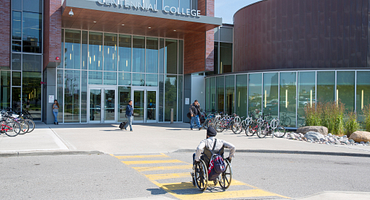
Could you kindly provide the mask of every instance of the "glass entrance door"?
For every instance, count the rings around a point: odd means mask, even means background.
[[[158,93],[156,89],[138,88],[133,88],[132,91],[133,96],[134,114],[134,120],[135,122],[144,123],[153,123],[157,122],[158,115],[157,108],[158,97],[157,94]]]
[[[89,122],[96,123],[101,123],[116,122],[116,111],[117,113],[116,104],[117,100],[116,99],[116,89],[112,88],[90,88],[89,91],[89,100],[90,98],[89,105]]]

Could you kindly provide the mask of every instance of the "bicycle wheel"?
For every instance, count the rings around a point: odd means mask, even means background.
[[[234,134],[240,134],[242,130],[242,124],[239,122],[235,122],[231,125],[233,126],[231,127]]]
[[[10,137],[14,137],[18,135],[20,133],[21,129],[21,127],[19,123],[17,122],[10,122],[5,125],[8,126],[7,128],[11,129],[7,131],[6,130],[5,134]]]
[[[19,123],[21,127],[21,131],[20,131],[19,135],[23,135],[27,133],[29,130],[29,126],[28,122],[27,122],[24,120],[20,122]]]
[[[282,126],[278,126],[274,131],[273,134],[274,136],[280,138],[284,137],[286,133],[286,129]]]
[[[33,120],[29,119],[25,119],[25,121],[29,124],[29,128],[28,133],[31,133],[35,128],[35,124]]]
[[[268,129],[266,125],[266,124],[261,125],[263,126],[258,126],[257,135],[259,138],[265,138],[269,130]]]
[[[253,136],[256,132],[257,131],[253,128],[251,127],[253,126],[248,126],[245,130],[245,134],[248,136]]]
[[[216,131],[218,132],[222,132],[224,129],[223,123],[221,121],[217,121],[219,122],[216,122],[215,127]]]

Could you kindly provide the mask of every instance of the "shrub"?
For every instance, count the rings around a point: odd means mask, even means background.
[[[313,104],[313,105],[311,108],[308,104],[305,108],[305,122],[306,126],[320,126],[321,124],[321,104],[316,104],[318,105]]]
[[[356,113],[352,112],[351,111],[348,115],[348,118],[345,123],[345,134],[348,136],[359,129],[360,126],[358,122],[357,121],[357,117]]]
[[[366,131],[370,131],[370,105],[365,107],[363,113],[364,111],[365,119],[365,123],[364,121],[365,125],[365,129]]]

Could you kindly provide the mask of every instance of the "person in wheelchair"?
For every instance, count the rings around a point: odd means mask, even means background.
[[[235,146],[232,144],[228,142],[219,139],[216,139],[217,132],[212,126],[208,127],[207,132],[206,139],[202,140],[198,146],[196,150],[196,153],[193,154],[193,161],[195,162],[199,162],[201,158],[205,163],[208,167],[212,154],[211,150],[214,148],[213,152],[216,153],[216,152],[222,156],[223,157],[224,152],[224,148],[226,148],[230,149],[229,157],[226,158],[230,163],[235,153]],[[215,142],[215,140],[217,140],[216,143]]]
[[[198,146],[196,151],[193,155],[193,172],[191,173],[193,185],[198,187],[200,190],[204,191],[207,187],[208,181],[214,181],[215,187],[219,181],[221,188],[226,189],[230,186],[231,182],[231,168],[230,164],[235,152],[235,146],[230,143],[216,138],[217,132],[213,127],[208,127],[206,139],[202,140]],[[214,159],[212,156],[218,154],[224,159],[224,148],[229,148],[230,150],[229,157],[226,158],[224,171],[220,174],[214,171],[217,165],[213,162],[212,166],[210,166],[210,161]],[[210,173],[213,171],[214,173]]]

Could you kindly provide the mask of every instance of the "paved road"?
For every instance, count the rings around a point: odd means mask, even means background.
[[[219,187],[210,187],[206,192],[201,193],[190,184],[191,154],[184,152],[171,153],[122,155],[93,154],[34,156],[0,157],[2,187],[0,187],[0,199],[6,200],[11,199],[122,199],[144,197],[164,199],[224,199],[231,198],[244,199],[248,198],[255,199],[273,199],[298,198],[316,194],[325,191],[346,191],[365,192],[370,191],[370,180],[366,178],[370,171],[370,158],[360,158],[336,156],[326,156],[250,153],[238,153],[232,163],[233,169],[233,185],[225,192],[221,191]]]

